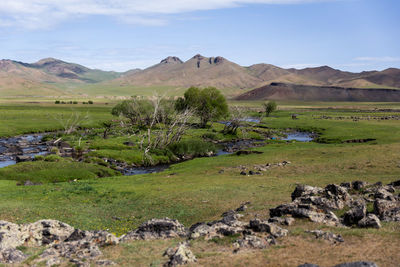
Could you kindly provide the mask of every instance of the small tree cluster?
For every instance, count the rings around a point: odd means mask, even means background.
[[[188,109],[192,109],[195,113],[200,119],[200,126],[204,128],[209,121],[213,119],[218,119],[228,115],[228,106],[225,98],[220,91],[213,87],[203,88],[205,89],[200,89],[196,87],[191,87],[184,93],[184,97],[178,98],[175,105],[176,110],[181,111]]]
[[[277,105],[275,101],[270,101],[268,102],[263,104],[266,117],[270,117],[268,116],[277,109]]]

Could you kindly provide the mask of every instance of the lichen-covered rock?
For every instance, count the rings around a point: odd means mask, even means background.
[[[271,243],[274,244],[274,242],[270,240],[274,240],[273,236],[272,239],[261,238],[254,235],[245,235],[243,238],[239,239],[234,243],[234,247],[236,248],[235,252],[236,252],[240,249],[263,249],[270,245]]]
[[[289,226],[293,224],[295,221],[295,219],[291,217],[273,217],[268,219],[268,222],[273,223]]]
[[[380,199],[392,201],[396,201],[396,199],[394,195],[392,193],[395,191],[391,192],[384,188],[381,188],[377,189],[374,195],[375,200],[376,199]]]
[[[128,233],[120,238],[120,241],[124,242],[130,240],[137,240],[141,239],[143,240],[160,239],[182,237],[187,237],[187,232],[185,228],[179,221],[167,218],[163,219],[154,219],[147,221],[142,224],[135,230]]]
[[[377,228],[377,229],[381,228],[381,224],[379,218],[374,214],[368,214],[367,216],[362,219],[358,222],[358,226],[362,228]]]
[[[283,237],[288,235],[288,230],[280,227],[272,223],[266,222],[268,221],[263,221],[259,219],[252,219],[249,224],[249,228],[256,232],[265,232],[270,234],[276,238],[278,238]]]
[[[24,261],[24,260],[28,258],[29,257],[22,252],[21,251],[14,248],[7,248],[5,249],[0,249],[0,263],[11,264],[16,263],[20,263]]]
[[[70,242],[83,240],[84,241],[90,242],[99,246],[115,245],[119,243],[119,242],[118,238],[114,235],[105,231],[84,231],[79,229],[75,229],[73,233],[66,239],[65,238],[64,242]]]
[[[400,221],[400,201],[392,201],[380,199],[376,199],[374,203],[374,214],[375,214],[383,221]]]
[[[16,224],[5,221],[0,221],[0,250],[2,249],[15,248],[18,246],[22,245],[24,242],[24,240],[21,235],[20,226]]]
[[[353,201],[352,204],[351,203],[352,208],[344,214],[343,220],[344,224],[349,225],[357,224],[358,222],[359,221],[366,216],[366,212],[367,212],[365,201],[361,200],[363,199],[360,199]]]
[[[364,181],[353,181],[352,184],[352,189],[356,190],[360,190],[364,188],[368,185],[368,183]]]
[[[324,191],[324,189],[307,185],[297,185],[294,191],[291,195],[292,201],[300,197],[317,196],[323,193]]]
[[[164,256],[168,256],[169,260],[163,265],[168,267],[173,266],[184,265],[189,263],[193,263],[197,261],[196,257],[188,247],[188,243],[184,242],[178,245],[178,246],[173,248],[169,248],[164,252]]]
[[[337,235],[333,233],[329,232],[327,232],[320,230],[314,230],[310,231],[305,231],[308,233],[312,234],[318,239],[323,239],[329,241],[333,243],[344,242],[344,240],[341,235]]]
[[[59,221],[55,220],[41,220],[34,223],[22,225],[21,228],[21,234],[25,241],[28,246],[41,246],[51,244],[55,242],[62,242],[67,238],[73,233],[75,229],[69,225]]]

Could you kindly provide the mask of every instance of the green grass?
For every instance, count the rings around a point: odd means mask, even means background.
[[[117,176],[120,173],[106,167],[93,164],[74,162],[62,159],[58,161],[43,161],[25,162],[3,168],[0,169],[0,180],[12,180],[17,181],[23,184],[24,182],[28,180],[34,183],[46,183],[65,182],[75,180],[84,180],[95,179],[101,177]]]

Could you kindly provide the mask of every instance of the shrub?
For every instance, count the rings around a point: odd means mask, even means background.
[[[200,156],[206,156],[211,152],[215,152],[217,149],[215,145],[211,143],[200,140],[185,140],[177,143],[175,143],[169,146],[169,149],[176,155],[180,157],[185,156],[193,156],[191,157]]]
[[[88,104],[94,104],[94,103],[91,99],[90,101],[89,99]]]
[[[56,99],[55,104],[60,104],[60,102],[61,101],[57,100]]]

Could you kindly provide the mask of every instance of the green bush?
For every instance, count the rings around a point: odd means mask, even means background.
[[[44,156],[44,161],[51,162],[57,162],[62,160],[63,158],[61,156],[57,155],[49,155],[45,157]]]
[[[169,146],[169,149],[176,155],[180,157],[185,156],[190,156],[194,157],[199,156],[205,156],[209,154],[211,152],[215,152],[217,149],[215,145],[211,143],[200,140],[187,140],[176,143],[175,143]]]

